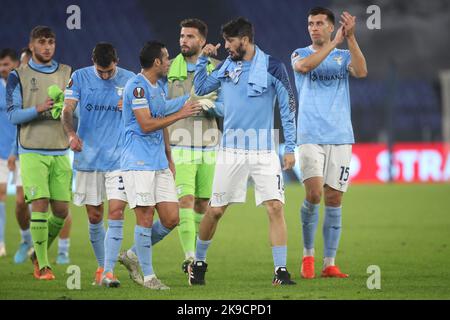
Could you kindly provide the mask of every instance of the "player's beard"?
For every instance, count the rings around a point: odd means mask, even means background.
[[[240,44],[240,45],[236,50],[236,55],[234,56],[231,55],[230,52],[229,52],[231,60],[234,61],[239,61],[243,59],[246,53],[246,52],[243,48],[242,44]]]
[[[182,52],[183,57],[188,58],[189,58],[199,53],[200,49],[199,47],[192,47],[187,50],[188,51],[184,51],[182,50],[184,49],[180,48],[181,54]]]
[[[323,46],[324,42],[322,39],[317,39],[319,40],[313,40],[313,44],[320,47]]]
[[[52,60],[53,56],[52,56],[48,59],[45,58],[41,55],[37,53],[34,53],[35,59],[38,61],[35,61],[41,64],[46,64],[48,63]]]

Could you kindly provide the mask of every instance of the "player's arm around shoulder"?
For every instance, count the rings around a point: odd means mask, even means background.
[[[139,82],[134,82],[130,85],[127,84],[124,94],[125,100],[130,101],[132,111],[143,133],[150,133],[165,128],[179,120],[198,114],[202,109],[198,102],[187,101],[179,111],[168,116],[160,118],[152,117],[150,110],[151,107],[147,98],[146,86]]]

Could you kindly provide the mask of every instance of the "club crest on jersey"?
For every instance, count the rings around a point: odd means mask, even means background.
[[[145,92],[143,88],[142,87],[138,87],[134,89],[133,93],[134,97],[138,98],[139,99],[144,97],[145,96]]]
[[[115,87],[117,91],[117,95],[120,96],[124,95],[123,94],[124,87]]]
[[[338,57],[334,57],[333,60],[335,60],[339,66],[342,65],[342,59],[343,61],[342,56],[336,56]]]

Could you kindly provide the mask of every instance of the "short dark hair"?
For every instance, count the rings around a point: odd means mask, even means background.
[[[12,61],[18,61],[19,59],[17,53],[14,49],[9,48],[5,48],[0,51],[0,59],[3,59],[7,57],[10,57]]]
[[[22,48],[20,52],[20,56],[22,56],[23,53],[27,53],[25,54],[30,57],[32,56],[32,51],[28,48],[30,47],[25,47],[23,48]]]
[[[322,7],[315,7],[311,9],[310,9],[308,13],[308,16],[312,15],[313,16],[317,15],[322,14],[326,15],[328,20],[334,25],[335,23],[335,18],[334,13],[330,10],[326,8]]]
[[[55,33],[53,31],[50,27],[46,26],[35,26],[37,27],[33,28],[30,34],[30,41],[41,38],[51,38],[55,39],[56,37]]]
[[[243,38],[241,37],[247,36],[248,37],[250,42],[253,43],[254,35],[254,29],[252,24],[246,19],[242,17],[238,17],[238,18],[232,20],[223,25],[222,24],[221,30],[222,34],[227,37],[238,37]]]
[[[101,67],[105,68],[109,66],[114,62],[118,62],[118,59],[117,52],[113,45],[109,43],[104,42],[100,42],[95,46],[93,50],[92,55],[93,62],[97,64]]]
[[[147,69],[152,67],[156,58],[162,60],[162,49],[166,47],[165,46],[164,44],[158,41],[154,40],[145,43],[143,48],[141,49],[140,54],[140,63],[142,68]]]
[[[206,23],[199,19],[195,18],[189,18],[180,22],[180,27],[183,28],[193,28],[197,29],[200,34],[206,39],[207,38],[208,30]]]

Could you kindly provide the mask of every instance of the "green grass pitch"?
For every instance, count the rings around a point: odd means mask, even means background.
[[[0,299],[217,299],[450,299],[450,184],[437,184],[433,185],[353,185],[345,196],[343,206],[343,232],[336,262],[343,271],[351,274],[349,279],[326,279],[302,280],[299,275],[301,252],[301,227],[299,219],[299,209],[305,190],[299,185],[287,185],[285,213],[288,227],[288,268],[298,285],[286,287],[272,287],[271,282],[273,267],[270,246],[268,239],[268,220],[264,208],[255,208],[253,190],[249,188],[247,204],[231,206],[221,221],[208,254],[207,286],[203,287],[188,287],[186,276],[181,271],[183,256],[176,230],[154,248],[153,255],[154,266],[157,276],[171,287],[171,291],[157,292],[145,289],[132,283],[123,267],[117,264],[116,272],[123,285],[117,290],[91,286],[96,265],[94,255],[88,238],[87,219],[84,209],[72,206],[73,222],[70,253],[71,263],[81,268],[81,290],[69,290],[66,286],[67,277],[66,266],[53,265],[57,280],[50,282],[41,282],[33,279],[31,262],[15,266],[11,260],[20,240],[19,230],[13,214],[14,198],[8,197],[8,207],[6,240],[8,256],[0,259]],[[366,283],[369,276],[367,269],[372,264],[381,268],[381,290],[369,290]],[[127,248],[132,244],[135,219],[131,211],[127,209],[123,248]],[[316,242],[316,272],[321,269],[322,233],[319,225]],[[50,250],[51,262],[56,258],[56,242]],[[324,216],[321,210],[320,226]]]

